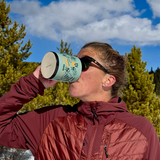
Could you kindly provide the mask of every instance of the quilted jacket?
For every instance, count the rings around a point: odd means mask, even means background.
[[[107,104],[103,102],[85,103],[81,102],[78,106],[78,110],[76,114],[71,113],[64,117],[59,117],[52,121],[46,128],[42,136],[41,141],[39,145],[38,152],[38,159],[48,160],[49,159],[57,160],[61,159],[72,160],[80,160],[78,159],[87,160],[102,160],[106,159],[113,160],[145,160],[149,159],[148,155],[149,151],[149,144],[146,135],[142,133],[148,122],[145,118],[139,117],[131,114],[127,112],[128,111],[121,108],[114,109],[116,107],[112,108],[112,103],[115,99],[111,103],[111,104]],[[133,124],[139,122],[141,123],[141,128],[138,128]],[[92,113],[95,106],[95,114]],[[110,109],[106,108],[110,106]],[[113,109],[114,112],[110,111]],[[129,121],[134,121],[134,123],[132,122]],[[92,112],[89,111],[92,110]]]

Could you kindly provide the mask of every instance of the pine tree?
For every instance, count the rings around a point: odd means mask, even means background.
[[[15,20],[14,24],[9,17],[10,7],[11,6],[6,6],[6,2],[4,0],[0,0],[0,97],[4,94],[9,91],[12,84],[18,81],[19,78],[28,74],[38,66],[38,64],[36,63],[23,62],[23,60],[25,60],[30,56],[31,52],[29,52],[29,48],[30,49],[32,45],[30,41],[26,42],[24,46],[20,46],[24,43],[22,39],[26,36],[25,27],[22,23],[21,27]],[[16,150],[10,155],[6,155],[5,157],[7,157],[4,159],[8,159],[9,157],[10,156],[10,159],[20,159],[19,157],[25,154],[25,151],[20,150]],[[10,153],[10,149],[8,149],[5,147],[0,146],[0,157],[3,152]],[[24,159],[24,155],[23,158],[21,159]]]
[[[151,66],[151,72],[150,70],[149,74],[154,74],[153,68]]]
[[[154,77],[155,91],[157,96],[160,96],[160,68],[158,67],[154,73]]]
[[[52,87],[45,89],[44,94],[43,96],[38,95],[37,97],[28,103],[24,105],[20,112],[30,111],[34,110],[38,108],[40,108],[51,105],[70,105],[72,106],[78,102],[79,102],[79,100],[78,98],[74,98],[69,95],[69,84],[65,82],[58,82],[57,84]],[[66,41],[65,44],[62,39],[61,41],[60,48],[57,47],[57,50],[62,54],[73,55],[72,50],[71,48],[70,50],[70,43],[69,45]]]
[[[20,46],[24,43],[22,39],[26,36],[25,27],[22,23],[21,27],[16,21],[12,22],[10,18],[9,19],[10,5],[6,6],[6,2],[4,0],[0,0],[0,96],[1,96],[7,92],[8,92],[11,86],[11,84],[15,83],[20,77],[27,74],[25,70],[28,65],[22,61],[25,60],[30,56],[31,52],[29,52],[29,48],[30,49],[32,45],[30,40],[27,41],[24,46]]]
[[[142,116],[146,117],[154,126],[158,134],[160,134],[160,102],[159,98],[157,98],[155,93],[154,92],[155,85],[153,83],[153,75],[149,73],[146,69],[147,62],[145,62],[141,61],[142,54],[140,48],[136,48],[134,45],[132,49],[131,48],[131,53],[126,54],[126,55],[128,59],[127,67],[128,77],[128,83],[123,92],[122,98],[126,103],[127,107],[131,113]]]
[[[154,79],[153,83],[155,84],[155,90],[154,90],[156,94],[156,95],[160,97],[160,68],[158,67],[154,72],[152,68],[151,67],[151,71],[149,73],[154,75]]]

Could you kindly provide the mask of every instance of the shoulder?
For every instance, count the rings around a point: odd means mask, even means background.
[[[145,117],[140,116],[129,113],[119,113],[117,117],[120,120],[133,127],[139,131],[148,139],[151,135],[152,132],[155,132],[155,129],[151,122]]]
[[[76,107],[72,107],[71,105],[51,105],[53,106],[48,106],[38,109],[34,110],[33,112],[37,113],[35,114],[40,114],[51,115],[55,117],[61,117],[67,115],[68,113],[72,113],[76,112]]]

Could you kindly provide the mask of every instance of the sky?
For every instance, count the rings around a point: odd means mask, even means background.
[[[27,33],[24,39],[24,43],[30,39],[33,44],[32,48],[29,50],[34,53],[26,60],[32,62],[41,62],[45,54],[49,51],[59,52],[56,47],[60,47],[61,39],[72,46],[69,47],[73,49],[73,54],[76,55],[84,44],[93,41],[97,41],[109,43],[113,48],[123,55],[131,52],[131,49],[134,45],[142,50],[142,61],[147,62],[146,69],[150,71],[152,66],[155,71],[160,65],[160,0],[56,0],[52,1],[48,0],[6,0],[7,4],[10,4],[11,11],[9,15],[13,22],[15,19],[21,26],[22,22],[26,27],[26,31]]]

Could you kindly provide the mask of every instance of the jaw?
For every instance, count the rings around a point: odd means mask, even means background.
[[[75,97],[78,98],[84,102],[89,101],[87,102],[92,101],[108,101],[106,100],[110,99],[108,95],[107,97],[107,93],[101,90],[97,89],[98,90],[92,90],[91,92],[90,88],[83,87],[86,89],[82,90],[84,89],[78,84],[77,83],[75,87],[75,81],[74,83],[70,83],[69,86],[69,92],[71,97]]]

